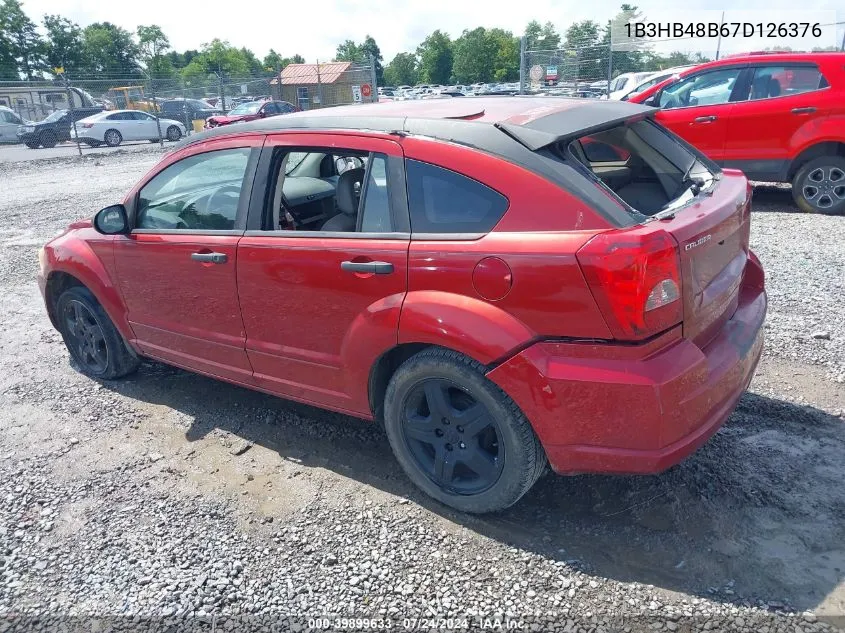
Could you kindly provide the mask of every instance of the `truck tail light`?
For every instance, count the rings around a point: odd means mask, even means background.
[[[679,253],[677,244],[669,234],[662,230],[644,232],[642,227],[632,230],[610,231],[596,235],[577,252],[576,257],[598,306],[615,338],[622,340],[640,340],[661,332],[683,321],[683,308]]]

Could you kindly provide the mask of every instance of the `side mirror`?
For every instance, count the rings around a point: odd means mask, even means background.
[[[130,229],[126,209],[123,204],[115,204],[102,209],[94,216],[93,225],[96,230],[105,235],[109,235],[128,234]]]
[[[644,105],[655,107],[659,107],[659,92],[644,101]]]

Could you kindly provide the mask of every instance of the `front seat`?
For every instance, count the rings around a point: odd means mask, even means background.
[[[344,172],[338,179],[336,190],[336,203],[340,212],[325,222],[321,227],[321,231],[340,232],[352,232],[356,231],[357,215],[361,190],[365,173],[365,168],[356,168]]]

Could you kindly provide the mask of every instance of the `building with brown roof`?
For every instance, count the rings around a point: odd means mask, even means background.
[[[290,64],[283,69],[280,76],[282,99],[296,105],[304,110],[337,105],[355,103],[359,94],[361,102],[377,102],[377,89],[372,83],[371,68],[357,66],[349,62],[332,62],[316,64]],[[278,83],[278,79],[274,79],[270,82],[275,87]]]

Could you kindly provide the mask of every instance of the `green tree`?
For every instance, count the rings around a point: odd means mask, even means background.
[[[487,35],[495,44],[497,50],[493,66],[493,79],[500,82],[516,81],[519,77],[520,48],[519,39],[510,32],[495,28],[489,30]]]
[[[140,25],[137,30],[139,49],[139,57],[146,67],[147,71],[153,76],[159,78],[172,77],[175,73],[174,65],[166,54],[170,47],[170,41],[158,25]]]
[[[453,76],[458,83],[490,82],[493,78],[493,68],[498,51],[498,43],[484,27],[478,27],[472,30],[464,30],[461,36],[454,42],[454,53]]]
[[[384,70],[382,65],[383,57],[377,44],[372,36],[367,35],[362,43],[358,44],[351,40],[346,40],[338,46],[336,50],[335,61],[345,61],[363,64],[369,64],[371,56],[374,59],[377,84],[384,85],[384,80],[383,76]]]
[[[43,21],[44,28],[46,32],[45,53],[46,65],[50,71],[57,67],[63,67],[66,73],[71,77],[81,69],[84,63],[82,30],[79,26],[63,16],[57,15],[45,15]]]
[[[283,57],[272,48],[269,53],[264,58],[262,62],[265,69],[276,71],[280,71],[290,64],[301,64],[306,62],[301,55],[296,54],[291,57]]]
[[[22,76],[29,80],[35,79],[44,67],[45,46],[37,31],[36,26],[23,10],[21,3],[17,0],[0,0],[0,48],[0,63],[10,66],[7,73],[16,79]]]
[[[355,62],[360,60],[361,56],[361,51],[358,45],[353,41],[348,39],[338,45],[336,50],[335,61],[342,61]]]
[[[83,31],[83,47],[86,72],[94,74],[119,75],[126,78],[133,76],[141,77],[139,62],[139,50],[130,33],[126,30],[108,22],[90,24]]]
[[[368,34],[363,42],[359,47],[362,56],[361,62],[369,64],[371,59],[374,62],[377,85],[384,85],[384,69],[382,65],[383,57],[381,52],[374,39]]]
[[[419,79],[419,68],[417,59],[415,54],[411,53],[398,53],[387,66],[384,71],[384,79],[387,85],[397,86],[402,85],[415,85]]]
[[[445,84],[449,82],[453,69],[453,45],[448,35],[436,29],[418,46],[417,55],[419,59],[419,78],[424,82],[440,84]]]
[[[219,77],[230,78],[244,77],[248,75],[251,68],[249,59],[244,54],[243,50],[232,46],[226,41],[215,39],[204,45],[202,49],[189,63],[182,72],[183,77],[189,87],[213,84],[217,83]]]
[[[620,12],[610,20],[606,27],[601,41],[602,53],[601,57],[604,65],[604,76],[607,77],[607,52],[610,48],[611,38],[613,43],[612,58],[612,72],[613,76],[629,72],[638,72],[646,70],[646,65],[650,57],[650,44],[643,40],[632,40],[628,38],[625,24],[643,20],[642,14],[636,6],[622,3]]]
[[[537,21],[533,19],[526,27],[524,34],[526,41],[526,50],[556,50],[559,46],[561,41],[561,37],[554,25],[550,21],[542,25]]]

